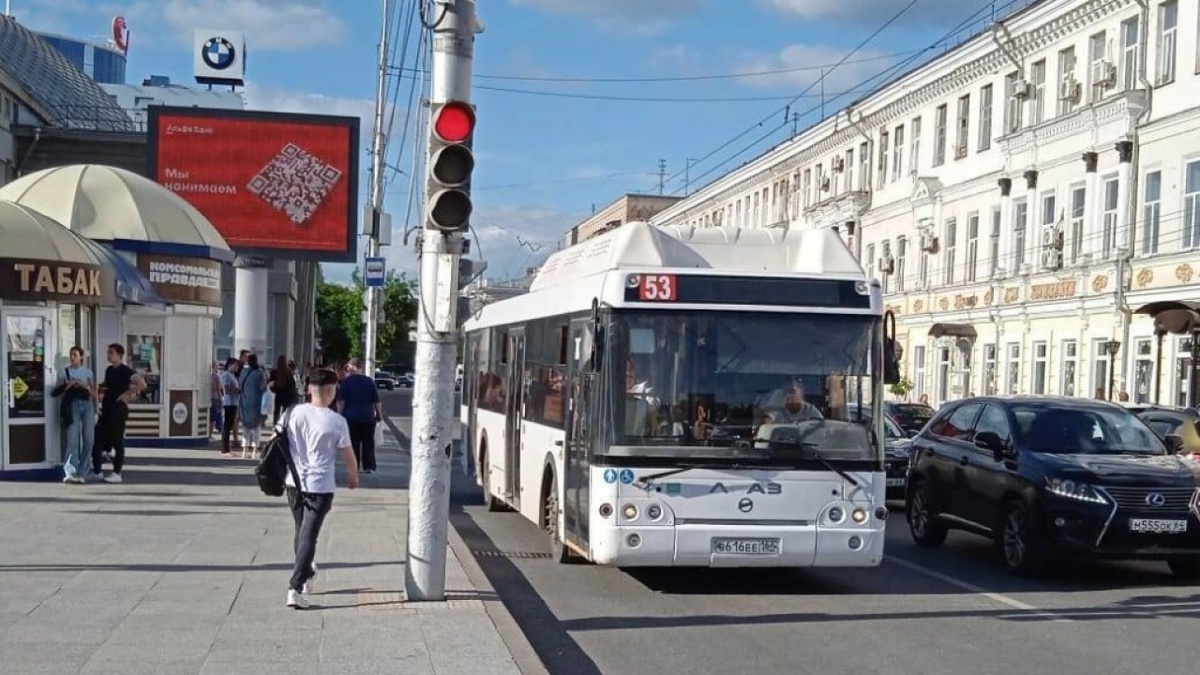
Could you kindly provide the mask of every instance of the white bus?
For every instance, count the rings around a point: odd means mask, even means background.
[[[512,509],[547,531],[553,557],[562,562],[575,558],[616,566],[874,566],[882,560],[886,511],[882,416],[883,386],[896,378],[894,337],[885,334],[881,293],[834,231],[659,228],[638,221],[550,256],[525,294],[486,305],[465,323],[462,432],[490,510]]]

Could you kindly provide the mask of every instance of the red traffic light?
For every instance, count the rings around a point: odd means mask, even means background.
[[[437,110],[434,122],[434,132],[438,138],[445,142],[458,143],[466,141],[472,134],[475,121],[474,111],[469,104],[458,101],[451,101],[444,104]]]

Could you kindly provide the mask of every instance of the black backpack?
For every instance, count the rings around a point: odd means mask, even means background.
[[[261,491],[266,495],[276,497],[281,496],[285,493],[286,477],[290,472],[297,489],[302,491],[302,484],[291,454],[286,422],[290,419],[291,408],[282,413],[275,429],[275,435],[265,447],[258,465],[255,469],[255,475]]]

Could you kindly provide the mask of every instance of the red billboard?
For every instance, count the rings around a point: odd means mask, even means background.
[[[152,178],[185,199],[209,219],[233,250],[241,255],[337,262],[356,261],[358,196],[359,118],[252,111],[151,106],[149,110],[149,173]]]

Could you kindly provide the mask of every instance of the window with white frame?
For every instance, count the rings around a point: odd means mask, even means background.
[[[957,115],[955,149],[955,158],[962,158],[967,155],[969,139],[970,115],[970,94],[959,97],[957,104]]]
[[[1180,335],[1176,340],[1176,353],[1173,377],[1165,378],[1169,382],[1174,382],[1173,388],[1174,392],[1175,405],[1179,407],[1186,407],[1188,402],[1188,394],[1190,383],[1192,338]]]
[[[871,244],[866,247],[866,259],[867,275],[869,279],[875,278],[875,256],[876,248],[874,244]]]
[[[1119,182],[1116,176],[1105,180],[1103,186],[1103,205],[1102,258],[1107,260],[1115,254],[1116,242],[1116,235],[1118,216],[1118,191]]]
[[[1020,383],[1019,379],[1021,362],[1020,357],[1021,347],[1020,343],[1012,342],[1007,345],[1005,388],[1004,393],[1008,395],[1018,394]]]
[[[753,195],[753,207],[751,219],[752,226],[757,226],[760,221],[760,194],[756,191]]]
[[[735,204],[735,217],[739,227],[744,227],[742,203],[739,199]]]
[[[1075,48],[1071,46],[1060,51],[1058,57],[1059,82],[1060,84],[1058,110],[1060,116],[1073,112],[1078,104],[1079,99],[1077,94],[1078,82],[1076,75],[1076,59]]]
[[[917,398],[917,400],[921,400],[926,394],[926,347],[923,345],[914,346],[913,353],[913,374],[914,388],[913,392]]]
[[[1141,250],[1144,255],[1150,255],[1158,252],[1160,229],[1161,207],[1161,171],[1155,171],[1146,173],[1144,191],[1144,207]]]
[[[882,289],[882,293],[889,293],[891,289],[891,281],[893,274],[888,272],[887,267],[889,259],[892,258],[891,243],[885,240],[881,245],[881,268],[880,272]],[[894,266],[892,271],[894,274]]]
[[[904,165],[903,158],[905,140],[904,135],[905,130],[904,125],[898,125],[894,131],[894,141],[892,167],[892,182],[898,181],[903,174],[903,169]]]
[[[1045,119],[1046,83],[1046,62],[1044,59],[1031,64],[1031,77],[1032,91],[1030,103],[1031,113],[1031,125],[1038,125]]]
[[[1041,199],[1041,225],[1040,232],[1044,233],[1052,229],[1056,223],[1056,195],[1054,191],[1042,192]],[[1036,242],[1039,252],[1041,243],[1044,239]],[[1043,237],[1047,235],[1042,234]]]
[[[1075,396],[1076,392],[1078,361],[1079,356],[1077,340],[1063,340],[1062,347],[1062,371],[1060,385],[1060,393],[1065,396]]]
[[[1186,164],[1184,194],[1183,249],[1188,250],[1200,248],[1200,160],[1196,160]]]
[[[1081,255],[1084,235],[1084,217],[1086,201],[1086,188],[1082,186],[1076,186],[1071,189],[1070,255],[1070,263],[1077,264]]]
[[[1156,81],[1159,85],[1171,83],[1175,80],[1177,63],[1178,17],[1178,0],[1170,0],[1159,5],[1158,12],[1159,25],[1158,52],[1158,71]]]
[[[1044,341],[1033,342],[1032,383],[1032,393],[1035,395],[1045,395],[1047,391],[1048,381],[1048,343]]]
[[[812,169],[805,169],[803,176],[803,201],[805,208],[812,204]]]
[[[885,187],[888,170],[889,154],[889,132],[886,130],[881,130],[879,140],[879,153],[877,171],[877,189],[882,189]]]
[[[1025,253],[1027,242],[1028,218],[1028,202],[1024,199],[1014,200],[1014,226],[1013,249],[1010,253],[1013,263],[1011,269],[1015,270],[1026,262]]]
[[[771,196],[769,188],[763,188],[761,192],[763,204],[763,209],[761,213],[761,220],[759,224],[760,227],[765,227],[769,222],[771,208],[769,207]]]
[[[933,166],[940,166],[944,164],[945,160],[947,125],[947,104],[942,104],[936,108],[935,117],[935,135],[933,151]]]
[[[957,224],[955,219],[950,219],[945,223],[944,270],[944,278],[943,283],[949,286],[955,283],[956,256],[957,242]]]
[[[1001,216],[1001,211],[999,207],[994,207],[992,211],[992,225],[989,237],[990,241],[989,246],[989,267],[994,269],[1000,264],[999,255],[1000,232],[1002,219]]]
[[[1121,88],[1126,92],[1137,88],[1138,68],[1140,61],[1141,46],[1140,41],[1140,26],[1139,17],[1136,15],[1121,23],[1121,43],[1122,52],[1120,68]]]
[[[966,281],[970,283],[977,281],[978,259],[979,213],[975,212],[968,215],[967,219],[966,266]]]
[[[1109,376],[1111,357],[1108,351],[1108,338],[1099,338],[1092,341],[1093,363],[1092,380],[1093,398],[1108,400]]]
[[[978,144],[978,150],[982,152],[990,148],[992,141],[993,97],[993,86],[990,84],[983,86],[980,91],[980,120]]]
[[[984,344],[983,353],[984,353],[983,364],[983,378],[982,387],[984,394],[991,396],[997,394],[997,345],[994,343]]]
[[[922,129],[922,118],[918,116],[912,119],[910,125],[910,135],[909,168],[908,166],[909,173],[915,175],[919,169],[920,144]]]
[[[1154,363],[1153,348],[1153,342],[1151,338],[1138,338],[1135,342],[1134,347],[1135,365],[1132,398],[1135,403],[1150,403]]]
[[[943,402],[950,399],[951,377],[952,359],[950,347],[939,347],[937,351],[938,355],[937,373],[938,401]]]
[[[905,289],[905,277],[908,240],[905,236],[897,239],[897,249],[895,271],[895,290],[902,293]]]
[[[845,191],[850,192],[856,189],[855,179],[854,149],[850,148],[845,151],[844,163]]]
[[[823,164],[817,164],[815,168],[814,179],[814,194],[813,203],[815,204],[820,202],[825,198],[824,191],[824,183],[826,179]]]
[[[927,288],[929,283],[929,253],[922,248],[918,253],[918,288],[923,289]]]
[[[1089,71],[1088,75],[1089,91],[1089,101],[1097,101],[1103,99],[1105,86],[1103,78],[1106,78],[1107,49],[1106,32],[1102,31],[1091,36],[1089,40]]]
[[[868,142],[864,142],[860,144],[858,153],[859,165],[859,189],[865,193],[870,190],[870,147]]]
[[[803,200],[801,182],[801,172],[797,171],[792,174],[792,192],[790,196],[791,208],[791,216],[793,220],[799,219]]]
[[[1011,134],[1021,129],[1023,125],[1024,98],[1016,96],[1023,81],[1019,72],[1013,72],[1006,76],[1005,83],[1004,130],[1006,134]]]

